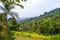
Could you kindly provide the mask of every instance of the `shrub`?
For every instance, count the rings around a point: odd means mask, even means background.
[[[52,37],[51,35],[51,40],[60,40],[60,35],[53,35]]]
[[[2,31],[0,34],[0,40],[13,40],[13,37],[11,33],[7,35],[6,36],[5,31]]]

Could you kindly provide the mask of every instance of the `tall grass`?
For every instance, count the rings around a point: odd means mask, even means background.
[[[29,32],[31,33],[27,32],[23,32],[13,31],[11,32],[14,37],[17,36],[29,37],[31,37],[37,39],[48,40],[60,40],[60,35],[54,35],[48,36],[40,35],[36,33],[33,33]]]

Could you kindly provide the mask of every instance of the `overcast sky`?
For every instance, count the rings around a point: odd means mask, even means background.
[[[44,13],[45,12],[47,12],[56,8],[59,8],[60,6],[60,0],[26,0],[28,1],[21,4],[23,4],[25,8],[23,9],[22,9],[18,7],[16,7],[15,11],[19,13],[19,17],[21,18],[25,18],[38,16]]]

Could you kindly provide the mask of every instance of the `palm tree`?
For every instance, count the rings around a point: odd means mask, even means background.
[[[6,15],[12,15],[10,16],[18,17],[18,14],[16,12],[12,11],[11,11],[15,6],[16,5],[22,7],[20,8],[24,8],[25,7],[21,5],[20,2],[25,2],[27,0],[0,0],[2,2],[3,6],[3,8],[0,4],[0,10],[1,10],[5,11],[2,13],[5,15],[5,19],[6,29],[6,33],[7,35],[9,33],[8,29],[9,30],[8,26],[8,22],[7,18],[8,16]]]

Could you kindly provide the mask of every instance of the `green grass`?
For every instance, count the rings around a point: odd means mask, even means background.
[[[30,33],[32,32],[28,33],[30,32],[24,32],[12,31],[12,33],[15,38],[17,36],[22,37],[20,36],[24,37],[28,37],[37,39],[48,40],[60,40],[60,35],[49,35],[51,36],[40,35],[36,33]]]
[[[60,40],[60,35],[53,35],[53,37],[52,35],[50,39],[53,40]]]

